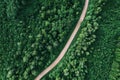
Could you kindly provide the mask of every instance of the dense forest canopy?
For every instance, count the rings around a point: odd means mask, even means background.
[[[76,25],[77,21],[78,21],[82,11],[84,4],[85,0],[0,0],[0,80],[33,80],[37,75],[51,64],[57,57],[67,41]],[[80,29],[67,52],[60,63],[50,72],[41,80],[120,80],[120,15],[120,0],[89,0],[89,4],[86,17],[82,24]]]

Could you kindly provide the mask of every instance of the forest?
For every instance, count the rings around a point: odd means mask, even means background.
[[[86,0],[0,0],[0,80],[33,80],[46,68],[55,60],[62,50],[67,42],[75,27],[83,10],[84,4]],[[41,80],[120,80],[120,5],[120,0],[89,0],[87,12],[85,18],[81,24],[81,26],[70,46],[66,53],[62,59],[55,68],[54,68],[44,76]]]

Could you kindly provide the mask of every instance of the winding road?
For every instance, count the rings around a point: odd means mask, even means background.
[[[83,22],[84,19],[87,11],[89,0],[85,0],[85,2],[83,10],[78,22],[75,28],[70,37],[62,51],[60,52],[59,56],[55,59],[53,63],[40,73],[35,79],[35,80],[39,80],[51,70],[57,65],[64,56],[70,46],[72,42],[80,27],[82,22]]]

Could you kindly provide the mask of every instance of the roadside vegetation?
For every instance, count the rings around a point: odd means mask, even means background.
[[[90,51],[91,46],[96,39],[95,31],[96,33],[96,31],[99,27],[98,21],[102,18],[99,15],[99,14],[101,11],[101,5],[102,5],[106,4],[104,3],[105,1],[98,0],[100,1],[91,0],[89,4],[90,4],[88,9],[86,18],[85,18],[84,22],[83,22],[79,32],[78,33],[71,46],[68,50],[68,51],[63,59],[53,71],[49,72],[51,73],[44,77],[43,80],[48,80],[46,79],[53,80],[71,80],[69,79],[76,80],[86,80],[86,76],[88,73],[87,67],[88,57],[92,52],[92,50]]]
[[[0,80],[33,80],[37,75],[51,64],[56,58],[64,46],[72,32],[80,16],[85,0],[29,0],[0,0]],[[44,76],[42,80],[120,80],[120,23],[120,0],[89,0],[89,5],[85,19],[82,24],[80,29],[67,52],[60,63],[50,72],[45,76]]]
[[[82,5],[81,1],[75,0],[64,0],[60,1],[56,0],[48,1],[44,1],[40,0],[36,1],[32,0],[28,1],[29,0],[11,0],[13,1],[7,0],[2,0],[4,1],[0,1],[0,7],[1,11],[0,16],[0,33],[1,31],[0,38],[0,53],[0,58],[1,63],[0,67],[0,79],[3,80],[29,80],[27,79],[32,80],[55,59],[58,55],[73,30],[76,23],[79,18],[79,16],[81,13]]]

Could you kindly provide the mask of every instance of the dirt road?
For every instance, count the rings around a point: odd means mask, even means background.
[[[58,64],[63,57],[67,51],[70,45],[78,31],[81,25],[81,24],[85,17],[87,11],[89,0],[85,0],[85,3],[82,13],[76,26],[70,37],[65,46],[59,55],[51,65],[49,66],[36,77],[35,80],[39,80],[51,70]]]

